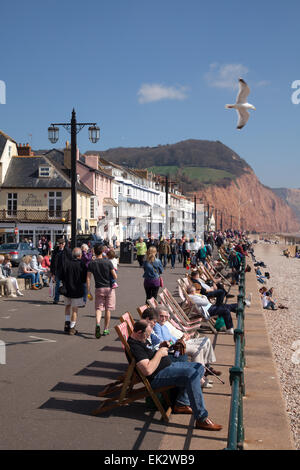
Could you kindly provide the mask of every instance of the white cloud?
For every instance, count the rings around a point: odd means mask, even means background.
[[[238,78],[243,77],[248,73],[248,68],[242,64],[225,64],[221,65],[217,63],[210,64],[209,72],[205,76],[210,86],[218,88],[237,88],[238,84]]]
[[[143,104],[167,99],[172,100],[183,100],[187,98],[187,88],[182,86],[169,86],[169,87],[159,84],[143,84],[140,88],[137,94],[139,103]]]

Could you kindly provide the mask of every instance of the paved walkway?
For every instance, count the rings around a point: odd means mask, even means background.
[[[193,421],[189,416],[172,415],[169,426],[160,421],[159,413],[147,411],[143,400],[124,408],[118,408],[106,414],[95,417],[90,414],[98,405],[97,392],[123,372],[126,368],[125,356],[113,328],[122,313],[129,310],[137,320],[136,306],[144,304],[145,297],[142,285],[142,269],[135,265],[120,265],[117,298],[118,309],[113,313],[111,334],[96,341],[94,335],[94,316],[92,303],[81,309],[78,325],[80,334],[72,338],[63,334],[64,306],[50,303],[47,288],[40,291],[26,291],[25,297],[14,299],[0,299],[0,339],[6,342],[7,365],[0,365],[0,417],[2,425],[0,431],[0,449],[48,449],[151,450],[160,449],[185,450],[224,449],[226,445],[231,392],[228,372],[234,361],[234,344],[232,336],[221,334],[209,337],[214,341],[217,360],[215,367],[221,370],[225,386],[215,379],[213,388],[204,392],[206,406],[210,415],[215,421],[224,425],[222,432],[208,432],[193,429]],[[288,427],[260,307],[254,295],[253,306],[247,310],[247,356],[245,414],[245,431],[246,445],[250,449],[292,449]],[[165,285],[174,292],[177,278],[185,273],[181,266],[173,270],[167,268],[164,277]],[[247,291],[255,292],[256,282],[252,272],[247,277]]]

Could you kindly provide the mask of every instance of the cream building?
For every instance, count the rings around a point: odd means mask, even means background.
[[[71,194],[70,161],[66,152],[52,150],[42,155],[34,155],[28,145],[22,146],[12,146],[11,153],[7,152],[7,143],[1,155],[0,220],[0,234],[2,238],[2,242],[21,241],[26,238],[31,240],[36,247],[41,235],[46,235],[53,245],[61,236],[66,235],[70,239],[71,233]],[[93,194],[78,178],[77,187],[77,227],[78,233],[88,233],[93,220],[91,212],[91,200]]]

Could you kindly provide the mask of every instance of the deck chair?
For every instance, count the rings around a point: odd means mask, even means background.
[[[197,312],[198,314],[202,315],[202,326],[207,326],[214,334],[218,333],[214,326],[215,325],[215,321],[211,318],[207,319],[204,314],[204,311],[196,305],[187,293],[187,292],[183,287],[182,290],[186,300],[186,302],[189,306],[190,311],[189,318],[193,312]]]
[[[151,307],[156,308],[159,304],[155,298],[153,297],[149,299],[148,298],[147,302],[150,308]]]
[[[167,392],[175,386],[161,387],[153,390],[149,381],[136,366],[136,362],[128,345],[129,331],[127,322],[125,321],[114,327],[120,339],[128,361],[129,363],[128,368],[121,383],[120,381],[111,391],[114,395],[111,397],[104,400],[97,409],[93,411],[93,415],[98,415],[120,406],[128,405],[133,402],[150,396],[161,414],[161,418],[167,423],[172,410],[169,396]],[[167,405],[167,409],[166,411],[157,396],[158,393],[161,393]]]
[[[224,284],[226,284],[227,287],[230,291],[231,286],[231,282],[220,272],[215,270],[211,265],[209,265],[210,269],[210,270],[205,266],[204,265],[200,265],[199,270],[200,273],[204,273],[203,274],[214,282],[216,282],[214,278],[214,276],[219,276]]]
[[[127,322],[130,335],[132,333],[135,321],[134,320],[130,313],[131,312],[126,312],[120,317],[120,321],[123,322]]]
[[[178,329],[184,333],[191,333],[198,332],[200,328],[198,324],[191,326],[187,325],[184,321],[179,315],[174,308],[168,301],[168,300],[164,295],[162,292],[159,295],[162,302],[162,305],[166,308],[170,315],[170,322]]]
[[[175,315],[177,320],[185,326],[187,327],[200,328],[203,319],[202,315],[198,312],[191,318],[189,316],[182,308],[174,298],[166,287],[160,295],[162,302],[169,307],[174,315]]]
[[[137,307],[137,310],[141,318],[142,316],[142,315],[144,311],[145,310],[150,307],[148,306],[150,305],[145,304],[144,305]]]

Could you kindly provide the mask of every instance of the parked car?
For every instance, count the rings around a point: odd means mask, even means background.
[[[94,234],[80,234],[82,235],[78,235],[76,241],[78,242],[76,243],[78,247],[81,247],[82,244],[87,244],[91,249],[95,244],[99,243],[100,244],[104,244],[104,242],[102,238],[97,236]]]
[[[23,256],[26,255],[39,255],[39,251],[36,248],[32,247],[27,243],[19,242],[21,243],[5,243],[0,245],[0,254],[3,255],[9,254],[11,257],[11,262],[13,266],[17,266],[20,262]]]

